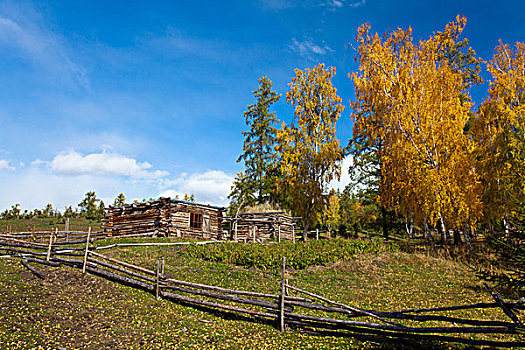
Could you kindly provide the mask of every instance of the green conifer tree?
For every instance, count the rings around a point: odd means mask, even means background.
[[[259,204],[277,201],[275,182],[278,170],[274,146],[276,142],[276,130],[275,125],[278,121],[274,112],[270,110],[271,106],[279,100],[280,96],[272,88],[272,81],[265,76],[259,79],[259,89],[253,92],[256,99],[256,103],[248,106],[248,110],[244,114],[249,130],[243,132],[245,139],[242,153],[236,162],[244,161],[245,170],[243,175],[237,177],[229,197],[233,204],[239,205],[241,201],[246,205]]]
[[[126,204],[125,202],[126,198],[124,194],[122,193],[120,193],[115,199],[113,203],[113,206],[116,207],[120,207],[125,205]]]

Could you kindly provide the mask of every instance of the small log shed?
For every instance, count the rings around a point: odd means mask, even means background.
[[[235,241],[240,240],[258,242],[267,241],[273,239],[276,241],[287,240],[291,240],[295,241],[296,221],[298,218],[289,216],[283,211],[277,212],[245,213],[240,213],[233,216],[225,216],[222,220],[231,222],[229,236],[229,238]]]
[[[219,239],[222,235],[222,213],[225,208],[180,200],[163,197],[156,200],[140,203],[135,203],[117,207],[110,206],[106,211],[102,226],[106,234],[110,236],[135,235],[158,237],[169,237],[167,236],[212,239]]]

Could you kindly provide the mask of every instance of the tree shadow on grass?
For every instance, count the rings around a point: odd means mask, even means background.
[[[448,349],[453,348],[474,349],[482,345],[494,347],[502,347],[525,346],[525,342],[505,342],[487,341],[440,335],[430,335],[385,331],[374,329],[350,326],[339,327],[335,325],[325,323],[309,322],[295,323],[289,320],[290,329],[308,334],[341,337],[351,337],[361,341],[369,343],[378,349]],[[173,298],[161,292],[163,298],[178,304],[211,314],[223,319],[241,321],[262,324],[278,328],[277,314],[274,319],[256,315],[243,315],[231,310],[226,310],[179,299],[179,296]],[[100,277],[154,294],[156,289],[151,284],[133,279],[124,279],[120,276],[115,274],[108,275],[103,273],[101,269],[89,268],[90,272]],[[480,286],[470,286],[478,291]]]
[[[351,337],[363,342],[367,342],[372,348],[379,349],[427,350],[464,349],[479,349],[481,345],[489,346],[489,348],[514,347],[525,346],[525,342],[501,342],[481,341],[464,338],[460,338],[445,336],[425,335],[394,333],[384,334],[380,331],[375,332],[370,330],[356,331],[329,330],[305,327],[293,327],[294,330],[307,334],[319,336],[346,337]]]
[[[498,294],[506,301],[514,301],[518,300],[520,296],[519,292],[510,288],[506,288],[505,286],[493,286],[492,288],[494,292]],[[488,291],[485,287],[478,284],[466,284],[462,287],[466,290],[471,290],[478,294],[483,293],[487,295],[491,300],[492,303],[494,301]]]

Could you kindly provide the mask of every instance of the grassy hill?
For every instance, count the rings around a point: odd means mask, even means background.
[[[14,219],[0,219],[0,232],[6,232],[10,226],[11,232],[29,232],[33,230],[38,231],[47,231],[56,228],[60,230],[65,230],[66,220],[64,217],[50,217],[48,218],[40,218],[22,219],[18,218]],[[69,225],[69,231],[87,231],[90,226],[92,230],[97,231],[101,229],[101,221],[89,220],[83,218],[70,218]]]
[[[121,285],[90,275],[81,275],[78,270],[66,267],[57,268],[34,266],[48,274],[44,280],[38,279],[21,266],[18,259],[0,259],[0,348],[11,349],[45,348],[90,349],[314,349],[383,348],[391,349],[408,348],[467,348],[461,345],[432,343],[419,344],[408,341],[397,343],[380,339],[364,339],[331,335],[315,335],[299,330],[281,333],[273,325],[254,322],[250,319],[181,305],[165,300],[156,300],[151,294]],[[492,301],[476,274],[463,264],[422,254],[411,254],[397,251],[379,252],[368,251],[325,266],[311,266],[300,269],[288,269],[287,275],[293,285],[353,306],[384,311],[411,308],[454,305]],[[278,293],[280,280],[279,270],[239,266],[202,257],[186,246],[159,247],[126,247],[103,251],[107,255],[142,266],[153,268],[157,259],[165,258],[167,273],[177,279],[231,288],[263,292]],[[464,315],[484,319],[503,320],[507,317],[498,309],[480,311],[464,311]],[[114,240],[97,241],[100,246]],[[513,335],[506,340],[517,340]]]

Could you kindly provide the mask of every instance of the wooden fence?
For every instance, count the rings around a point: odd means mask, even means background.
[[[525,303],[504,301],[487,286],[488,291],[495,300],[491,303],[480,303],[468,305],[394,311],[387,312],[361,309],[331,300],[311,292],[293,286],[286,279],[286,261],[283,257],[279,294],[263,293],[230,289],[180,280],[170,277],[165,271],[164,261],[159,260],[153,270],[118,260],[98,252],[95,247],[90,247],[90,239],[89,235],[83,239],[84,247],[68,247],[63,244],[54,243],[46,244],[24,241],[17,238],[0,237],[0,250],[12,256],[20,256],[22,265],[42,279],[45,275],[29,263],[36,263],[54,266],[67,265],[110,280],[150,292],[157,298],[163,298],[187,305],[207,308],[231,313],[248,315],[256,320],[273,323],[282,331],[299,328],[315,331],[351,335],[380,337],[384,339],[400,339],[433,340],[479,345],[500,346],[510,347],[525,346],[524,341],[502,341],[467,338],[473,334],[497,335],[506,334],[525,334],[525,328],[516,315],[516,310],[525,310]],[[450,311],[499,308],[509,317],[507,321],[480,320],[449,316]],[[417,327],[399,323],[403,321],[422,325]],[[333,317],[318,317],[320,311]],[[439,312],[448,312],[441,316]],[[430,321],[429,327],[424,325]]]

